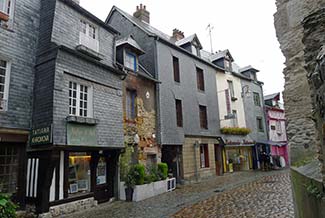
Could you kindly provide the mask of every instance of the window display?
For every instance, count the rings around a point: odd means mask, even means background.
[[[105,184],[106,182],[106,162],[104,157],[100,157],[99,160],[97,167],[97,171],[96,175],[97,173],[96,184],[98,185]]]
[[[69,155],[69,176],[68,174],[69,189],[68,191],[69,195],[74,195],[82,193],[86,193],[90,192],[90,183],[91,179],[90,166],[91,155],[85,152],[70,152]]]

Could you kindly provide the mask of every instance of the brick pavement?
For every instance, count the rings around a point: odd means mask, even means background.
[[[289,218],[294,217],[293,205],[289,172],[266,176],[256,181],[245,184],[237,188],[226,191],[210,198],[183,209],[176,213],[173,217],[176,218],[201,218],[218,217],[222,218],[245,217],[255,217],[260,218],[265,217],[269,218],[278,217]]]
[[[167,193],[139,202],[127,202],[119,201],[101,204],[97,207],[84,212],[77,213],[65,217],[70,218],[104,218],[108,217],[113,218],[163,218],[172,217],[176,218],[221,217],[293,217],[293,210],[289,174],[287,169],[283,171],[277,171],[263,172],[257,171],[239,172],[222,176],[207,180],[194,184],[184,185],[172,192]],[[214,192],[217,190],[225,190],[219,193]]]

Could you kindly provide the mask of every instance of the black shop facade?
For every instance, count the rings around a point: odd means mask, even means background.
[[[26,195],[27,203],[35,205],[37,214],[49,212],[52,207],[63,206],[67,204],[84,200],[91,204],[95,204],[107,201],[113,197],[117,197],[118,190],[118,159],[122,148],[109,146],[98,145],[98,126],[95,120],[77,120],[74,118],[71,120],[67,119],[66,126],[66,145],[53,144],[53,133],[55,129],[53,125],[33,128],[30,134],[30,146],[28,150],[27,167],[27,174]]]

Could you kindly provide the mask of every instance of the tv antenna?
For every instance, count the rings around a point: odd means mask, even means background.
[[[206,29],[209,31],[210,42],[211,50],[211,55],[213,53],[212,38],[212,30],[215,28],[210,24],[209,23]]]

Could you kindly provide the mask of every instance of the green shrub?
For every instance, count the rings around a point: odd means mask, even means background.
[[[9,196],[1,193],[0,196],[0,217],[3,218],[16,218],[16,210],[18,206],[16,205],[11,201]]]
[[[160,180],[160,175],[159,177],[158,169],[156,165],[152,166],[151,166],[148,171],[149,174],[151,178],[152,183],[153,182],[155,182]]]
[[[144,178],[144,183],[147,184],[151,184],[149,183],[153,182],[152,176],[150,174],[146,174]]]
[[[132,167],[131,168],[131,172],[132,170],[131,174],[133,174],[133,177],[135,180],[136,185],[140,185],[144,184],[145,173],[145,169],[144,165],[140,164],[136,164]]]
[[[158,174],[161,180],[163,180],[167,179],[168,173],[168,167],[167,163],[158,163]]]

